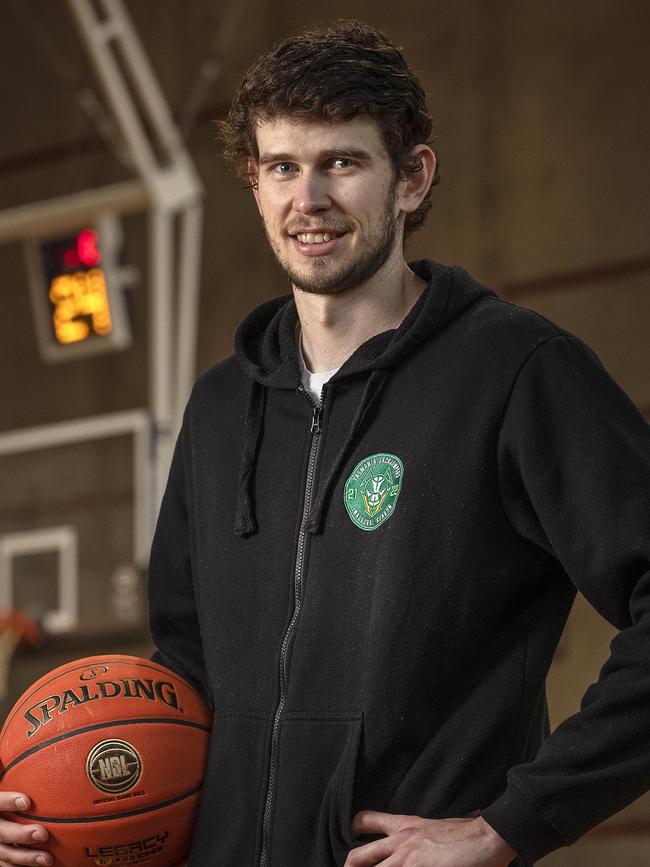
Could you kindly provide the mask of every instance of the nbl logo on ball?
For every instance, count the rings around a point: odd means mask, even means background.
[[[142,769],[141,759],[136,749],[125,741],[113,739],[100,742],[89,753],[86,765],[88,777],[94,786],[101,791],[109,794],[122,793],[134,787],[140,777]]]

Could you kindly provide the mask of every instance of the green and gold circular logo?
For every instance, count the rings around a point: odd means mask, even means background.
[[[347,480],[344,489],[344,503],[349,516],[355,525],[365,531],[375,530],[391,517],[395,510],[397,500],[401,487],[403,475],[403,464],[399,458],[389,453],[378,453],[365,458],[359,462]]]

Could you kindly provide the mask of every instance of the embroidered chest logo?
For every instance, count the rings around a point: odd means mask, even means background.
[[[390,453],[378,453],[367,457],[358,463],[347,480],[344,489],[344,501],[349,517],[356,526],[365,531],[375,530],[391,517],[395,509],[403,478],[403,464],[399,458]]]

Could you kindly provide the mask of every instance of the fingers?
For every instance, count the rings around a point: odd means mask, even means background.
[[[0,791],[0,811],[9,812],[23,811],[28,809],[31,805],[31,800],[24,793],[14,792]]]
[[[0,819],[0,844],[13,845],[30,845],[43,843],[47,841],[48,835],[46,829],[39,825],[23,824],[13,821],[4,819]]]
[[[42,867],[53,864],[53,859],[51,855],[43,851],[34,850],[23,847],[11,847],[0,843],[0,867],[14,867],[14,865],[30,865],[30,867]]]
[[[0,844],[20,844],[24,845],[38,843],[44,843],[48,838],[48,832],[43,826],[36,824],[25,824],[10,820],[0,818]],[[31,807],[31,799],[22,793],[1,791],[0,796],[0,811],[7,813],[25,811]]]
[[[344,867],[373,867],[380,863],[384,864],[384,859],[389,858],[395,847],[395,842],[387,838],[380,840],[361,846],[350,851],[345,862]]]
[[[370,810],[365,810],[358,813],[354,818],[352,824],[352,834],[356,837],[366,834],[382,834],[386,835],[383,839],[377,840],[351,850],[348,854],[344,867],[373,867],[378,864],[391,863],[390,856],[394,853],[397,842],[395,835],[399,832],[412,827],[420,821],[419,817],[393,814]],[[390,859],[386,863],[383,859]]]
[[[18,822],[0,818],[0,867],[13,867],[13,865],[33,865],[37,867],[53,864],[53,858],[49,853],[32,847],[46,842],[49,836],[47,830],[43,826],[34,824],[23,824]],[[30,808],[32,802],[24,793],[2,791],[0,795],[0,811],[7,813],[24,811]]]
[[[418,817],[399,815],[369,810],[365,810],[360,812],[354,817],[352,825],[352,831],[354,836],[360,836],[364,834],[376,834],[380,833],[388,835],[397,831],[407,826],[411,826],[416,823]]]

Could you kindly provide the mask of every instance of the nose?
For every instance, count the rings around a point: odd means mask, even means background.
[[[310,214],[329,209],[332,203],[327,191],[327,180],[317,172],[304,169],[297,181],[297,185],[294,189],[294,210],[303,214]]]

